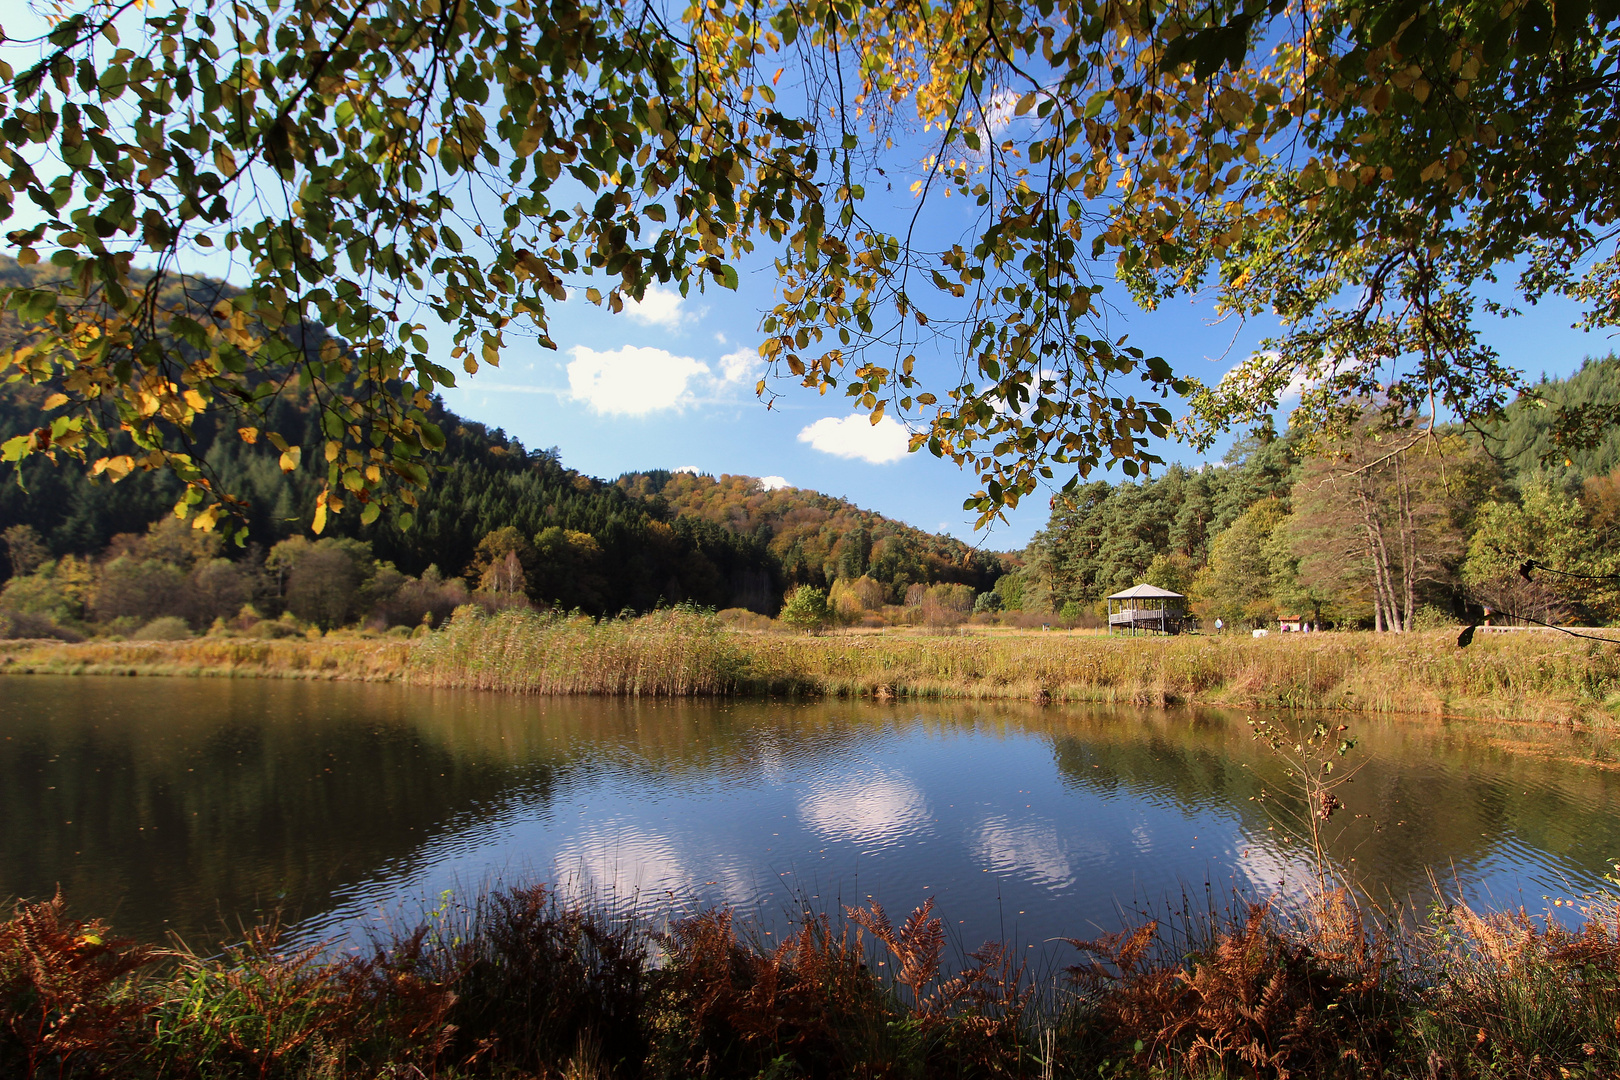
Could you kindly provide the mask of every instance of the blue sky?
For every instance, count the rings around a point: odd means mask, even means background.
[[[640,307],[615,316],[578,298],[555,308],[552,326],[558,352],[518,339],[498,369],[485,368],[445,395],[452,408],[467,417],[501,427],[531,447],[557,446],[566,465],[608,479],[630,470],[662,467],[771,477],[838,496],[929,530],[944,531],[994,550],[1019,549],[1046,522],[1047,498],[1028,499],[1004,523],[977,535],[960,503],[978,486],[973,476],[925,453],[903,454],[903,433],[887,426],[877,433],[836,394],[822,396],[787,383],[770,410],[755,395],[759,313],[773,302],[773,281],[764,273],[745,276],[737,294],[718,289],[682,300],[673,290],[655,293]],[[1137,345],[1210,382],[1249,354],[1270,327],[1214,322],[1212,309],[1182,300],[1148,313],[1125,311],[1111,325]],[[1508,362],[1530,373],[1568,374],[1585,355],[1607,353],[1610,340],[1570,328],[1576,311],[1565,302],[1534,307],[1515,320],[1484,319],[1487,336]],[[1204,459],[1183,445],[1169,443],[1159,451],[1168,459],[1192,463]],[[1114,481],[1124,479],[1116,472],[1096,475]]]

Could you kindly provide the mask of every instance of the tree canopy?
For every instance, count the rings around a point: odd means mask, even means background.
[[[26,330],[4,362],[6,377],[45,387],[52,421],[4,443],[5,460],[67,453],[114,480],[139,468],[172,470],[201,527],[245,513],[240,497],[188,445],[199,418],[215,418],[292,471],[304,454],[265,431],[261,413],[290,382],[318,400],[325,439],[312,464],[325,472],[314,521],[352,507],[369,523],[396,491],[408,506],[427,480],[422,457],[444,441],[427,412],[433,390],[492,363],[520,332],[549,345],[547,310],[575,288],[615,311],[657,282],[736,288],[739,265],[758,249],[776,260],[781,293],[763,320],[761,352],[774,373],[908,422],[920,447],[973,469],[984,486],[967,502],[987,519],[1061,472],[1069,485],[1110,463],[1131,475],[1158,461],[1150,439],[1173,431],[1170,394],[1192,397],[1184,433],[1196,440],[1272,408],[1291,384],[1314,419],[1345,424],[1375,395],[1398,417],[1443,411],[1469,422],[1495,415],[1523,381],[1480,337],[1481,283],[1508,273],[1514,297],[1572,296],[1595,327],[1618,318],[1616,4],[1410,0],[1146,2],[949,0],[902,5],[848,0],[708,1],[675,15],[646,0],[432,0],[64,1],[38,41],[8,41],[0,75],[0,213],[23,262],[53,268],[46,280],[0,286],[0,303]],[[1171,295],[1212,288],[1221,309],[1243,316],[1275,311],[1282,334],[1213,387],[1127,344],[1110,321],[1102,282],[1117,275],[1148,308]],[[221,249],[241,277],[239,293],[202,295],[187,263]],[[874,182],[889,167],[913,180],[914,209],[885,207]],[[1557,440],[1596,440],[1616,418],[1599,409],[1554,428]],[[421,321],[428,312],[455,330],[453,355],[432,357]],[[943,230],[926,219],[951,194],[972,209]],[[302,330],[314,322],[332,333],[312,349]]]
[[[1451,423],[1414,442],[1410,432],[1422,422],[1390,423],[1379,406],[1369,402],[1356,423],[1337,436],[1292,427],[1280,436],[1266,423],[1233,447],[1224,464],[1189,470],[1177,464],[1151,480],[1119,484],[1091,483],[1054,499],[1050,522],[1025,552],[1024,565],[998,580],[996,592],[1020,595],[1012,606],[1030,611],[1095,610],[1111,592],[1144,581],[1187,594],[1204,620],[1259,627],[1287,614],[1314,623],[1404,631],[1487,614],[1503,619],[1563,624],[1614,625],[1619,619],[1620,466],[1606,444],[1549,465],[1542,456],[1557,403],[1575,410],[1612,401],[1620,387],[1620,357],[1589,360],[1568,380],[1543,380],[1478,433]]]

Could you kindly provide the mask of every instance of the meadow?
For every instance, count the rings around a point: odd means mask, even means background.
[[[1620,713],[1620,644],[1547,632],[1478,632],[1470,646],[1459,647],[1455,629],[1404,634],[1324,633],[1253,638],[1239,634],[1166,637],[1115,637],[1060,631],[894,630],[813,635],[730,628],[710,614],[675,608],[632,619],[600,620],[515,609],[489,615],[469,606],[438,631],[413,639],[342,632],[271,641],[213,636],[172,642],[0,642],[0,673],[166,674],[391,680],[429,686],[518,693],[650,696],[817,696],[1196,705],[1405,713],[1602,726]]]

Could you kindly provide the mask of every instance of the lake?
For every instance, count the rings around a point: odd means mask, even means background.
[[[657,702],[526,698],[381,685],[260,680],[0,676],[0,896],[49,896],[59,883],[76,915],[105,917],[124,935],[212,944],[276,910],[308,938],[359,940],[370,926],[411,919],[446,893],[538,879],[661,914],[724,902],[773,925],[804,902],[823,910],[876,899],[899,916],[927,898],[967,948],[991,936],[1041,950],[1050,939],[1117,929],[1143,906],[1295,892],[1309,870],[1257,794],[1288,789],[1280,767],[1251,736],[1243,713],[942,703]],[[1333,823],[1335,862],[1371,895],[1426,906],[1432,878],[1495,906],[1544,904],[1597,886],[1620,853],[1620,776],[1607,738],[1556,731],[1410,718],[1338,717],[1361,742],[1349,761],[1362,764]]]

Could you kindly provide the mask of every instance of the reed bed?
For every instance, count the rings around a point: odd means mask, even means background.
[[[1065,939],[1042,975],[1014,964],[995,942],[948,963],[943,924],[930,902],[896,923],[878,906],[804,915],[775,943],[722,908],[654,927],[629,916],[560,902],[542,887],[522,887],[440,906],[423,924],[357,956],[292,945],[273,927],[259,927],[217,958],[117,941],[104,923],[70,919],[62,899],[20,904],[0,926],[0,1075],[24,1078],[339,1080],[390,1077],[608,1078],[963,1077],[1259,1078],[1442,1077],[1458,1079],[1612,1077],[1620,1068],[1620,931],[1615,894],[1589,898],[1584,925],[1572,930],[1545,919],[1452,906],[1421,927],[1381,926],[1339,891],[1292,915],[1236,900],[1227,912],[1191,912],[1089,940]]]
[[[1251,638],[1234,635],[1141,638],[1026,634],[1008,635],[794,637],[754,634],[749,656],[756,681],[815,686],[823,693],[848,695],[995,698],[1146,704],[1190,704],[1470,715],[1498,719],[1570,720],[1612,718],[1620,702],[1620,643],[1579,639],[1547,633],[1480,634],[1467,648],[1458,647],[1456,631],[1395,635],[1332,633]]]
[[[316,639],[295,638],[268,640],[211,636],[181,641],[96,641],[74,644],[46,641],[0,641],[0,674],[163,675],[321,679],[364,681],[396,681],[404,676],[411,647],[411,641],[332,633]]]
[[[1611,726],[1620,715],[1620,642],[1580,639],[1548,632],[1480,633],[1468,647],[1458,647],[1455,630],[1408,634],[1324,633],[1253,638],[1236,635],[1131,638],[1031,632],[1015,634],[888,632],[815,636],[731,629],[707,612],[677,607],[634,618],[600,619],[514,609],[491,615],[469,606],[438,631],[414,640],[336,634],[314,639],[263,640],[207,637],[178,642],[0,643],[0,673],[195,674],[404,681],[427,686],[538,694],[676,697],[767,695],[1034,701],[1338,710]]]
[[[991,635],[958,634],[796,635],[729,630],[703,613],[676,610],[636,619],[603,622],[511,611],[492,617],[467,613],[417,645],[406,678],[430,685],[524,692],[667,695],[772,694],[889,698],[1013,699],[1158,705],[1183,704],[1477,716],[1490,719],[1605,723],[1620,711],[1620,644],[1541,634],[1480,634],[1469,648],[1458,647],[1455,632],[1392,635],[1322,633],[1307,636],[1127,638],[1049,634]]]
[[[713,614],[682,607],[666,609],[638,618],[606,620],[512,608],[491,616],[472,606],[460,609],[444,628],[421,641],[412,655],[408,678],[419,684],[524,693],[667,697],[718,696],[740,691],[748,661],[741,638],[727,630]]]

